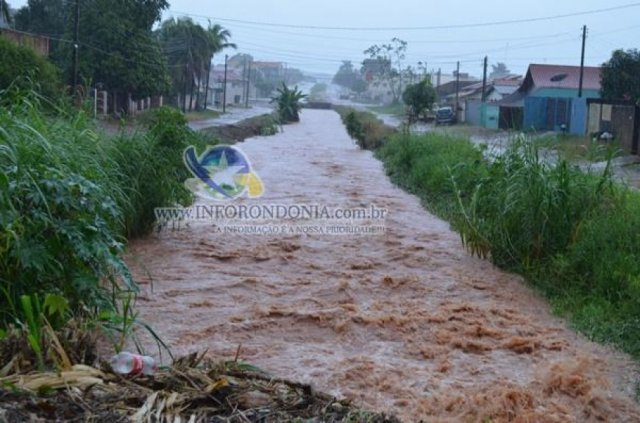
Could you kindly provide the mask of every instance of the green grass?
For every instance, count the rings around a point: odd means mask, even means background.
[[[396,131],[394,129],[384,125],[384,124],[374,113],[370,112],[357,111],[347,107],[339,106],[334,109],[340,114],[342,120],[346,127],[348,133],[356,142],[361,148],[366,149],[374,150],[381,147]]]
[[[612,154],[621,154],[620,146],[614,142],[595,141],[586,136],[581,136],[557,134],[551,134],[540,137],[534,138],[534,141],[538,147],[553,150],[557,152],[560,158],[569,161],[582,161],[597,162],[604,161]]]
[[[184,115],[189,122],[203,120],[214,119],[220,116],[222,112],[206,109],[208,110],[204,110],[188,112]]]
[[[391,115],[401,117],[405,116],[406,112],[406,106],[401,103],[397,103],[397,104],[381,106],[368,106],[367,108],[371,111],[376,113],[383,114]]]
[[[406,190],[418,196],[429,210],[449,221],[471,253],[487,258],[502,268],[523,274],[531,285],[548,298],[557,314],[567,317],[573,327],[597,342],[615,345],[640,361],[640,222],[640,193],[613,182],[609,166],[599,174],[585,174],[565,160],[550,164],[540,159],[538,144],[529,138],[517,138],[504,155],[491,162],[484,159],[481,151],[467,139],[439,133],[417,136],[401,134],[389,138],[374,150],[391,179]],[[604,159],[613,157],[610,150]]]

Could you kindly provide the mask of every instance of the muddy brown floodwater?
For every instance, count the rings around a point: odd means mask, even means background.
[[[194,222],[175,231],[167,230],[131,244],[128,259],[143,289],[138,308],[142,318],[152,324],[176,354],[207,350],[211,358],[232,359],[241,344],[240,358],[276,375],[310,383],[317,389],[351,399],[360,407],[397,414],[403,421],[454,422],[509,421],[530,422],[640,421],[640,411],[633,399],[638,373],[628,356],[588,341],[571,331],[562,320],[552,316],[547,305],[527,287],[519,276],[501,271],[488,262],[468,256],[449,225],[425,211],[416,198],[393,186],[372,153],[359,150],[347,135],[336,112],[304,110],[301,123],[288,126],[277,136],[252,138],[239,145],[264,181],[266,192],[260,200],[243,200],[246,204],[295,203],[350,207],[374,204],[389,210],[385,235],[275,235],[225,234],[217,232],[210,222]]]

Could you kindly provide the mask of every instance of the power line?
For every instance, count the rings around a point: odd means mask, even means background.
[[[218,17],[208,16],[177,11],[172,12],[184,15],[220,21],[260,26],[312,30],[360,31],[411,31],[424,30],[457,29],[497,26],[545,21],[603,13],[631,8],[640,6],[640,2],[623,5],[610,7],[579,12],[554,15],[542,17],[527,18],[487,22],[459,24],[427,26],[405,27],[351,27],[302,25],[266,22],[244,20]]]
[[[405,40],[410,44],[472,44],[488,42],[516,41],[551,38],[569,34],[567,31],[553,34],[535,35],[523,37],[515,37],[487,39],[478,38],[470,39],[467,38],[462,40],[450,39],[444,40],[440,39],[422,40]],[[345,41],[356,41],[372,43],[376,43],[381,41],[380,39],[366,38],[357,38],[337,36],[332,36],[325,34],[311,34],[288,31],[283,31],[275,29],[262,27],[256,27],[241,23],[235,23],[235,25],[239,25],[239,29],[243,30],[260,31],[272,34],[280,34],[288,36],[293,36],[318,39],[319,40],[328,40],[326,39]],[[200,19],[209,21],[216,18],[188,14],[181,12],[171,11],[171,13],[187,16],[197,17]]]

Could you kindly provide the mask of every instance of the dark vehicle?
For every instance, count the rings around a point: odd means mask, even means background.
[[[437,124],[452,124],[456,123],[456,117],[452,107],[441,107],[436,111],[435,122]]]

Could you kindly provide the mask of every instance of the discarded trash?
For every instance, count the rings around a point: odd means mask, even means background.
[[[112,357],[111,362],[111,366],[114,372],[127,375],[136,375],[141,373],[147,375],[152,375],[157,369],[157,365],[155,361],[152,357],[126,352],[120,352]]]

